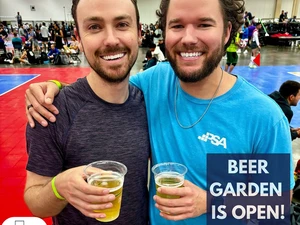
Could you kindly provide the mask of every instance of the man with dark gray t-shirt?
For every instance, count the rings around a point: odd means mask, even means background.
[[[27,148],[28,154],[27,175],[24,195],[24,199],[31,212],[38,217],[53,217],[53,225],[90,225],[102,223],[97,221],[107,216],[102,210],[112,208],[114,201],[117,197],[107,188],[96,187],[87,183],[83,170],[86,165],[92,162],[102,160],[112,160],[125,164],[127,171],[124,181],[120,214],[118,218],[106,224],[123,225],[148,225],[148,191],[147,187],[148,161],[150,154],[150,145],[144,99],[142,92],[128,83],[130,71],[137,58],[140,40],[139,19],[136,0],[73,0],[72,12],[77,28],[75,32],[81,48],[90,66],[90,73],[62,91],[54,103],[60,112],[56,123],[51,124],[46,128],[38,125],[35,129],[27,128]],[[27,110],[31,109],[32,105],[28,105]],[[51,81],[58,84],[56,80]]]
[[[125,176],[121,210],[119,218],[112,223],[115,225],[119,224],[142,225],[147,224],[148,218],[147,166],[150,151],[149,146],[147,121],[144,100],[142,92],[133,86],[129,86],[129,96],[126,102],[122,104],[113,104],[106,102],[97,96],[92,90],[88,84],[86,78],[82,78],[70,86],[64,88],[59,94],[54,103],[60,110],[56,123],[50,123],[47,129],[37,124],[35,129],[27,128],[27,137],[29,157],[27,170],[44,176],[53,177],[62,171],[90,163],[101,159],[119,161],[127,166],[128,171]],[[55,219],[60,224],[74,224],[74,221],[81,221],[77,224],[99,224],[99,222],[93,218],[86,217],[69,203]]]

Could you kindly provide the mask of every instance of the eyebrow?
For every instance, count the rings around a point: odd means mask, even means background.
[[[102,22],[106,20],[102,17],[94,16],[91,17],[87,17],[89,18],[84,19],[83,23],[92,22]],[[128,20],[132,22],[132,17],[126,14],[122,15],[121,15],[114,18],[114,21]]]
[[[216,24],[216,21],[213,19],[209,17],[202,17],[204,18],[200,18],[199,17],[198,22],[210,22],[214,24]],[[173,19],[168,22],[168,26],[171,26],[173,24],[180,23],[181,19],[177,18],[175,19]]]

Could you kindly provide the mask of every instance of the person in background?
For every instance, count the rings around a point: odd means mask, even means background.
[[[60,54],[60,52],[55,46],[55,44],[51,44],[51,48],[47,55],[49,60],[52,61],[53,61],[56,55]]]
[[[288,22],[288,18],[289,20],[288,16],[288,12],[285,12],[284,15],[284,22]]]
[[[20,64],[31,65],[28,59],[28,55],[27,55],[28,53],[26,49],[24,49],[22,53],[20,55],[16,55],[12,58],[14,59],[9,60],[9,59],[5,61],[11,64],[20,63]]]
[[[227,61],[225,67],[225,71],[229,72],[227,73],[232,73],[232,72],[238,61],[238,57],[237,50],[238,50],[240,46],[240,42],[239,33],[237,33],[235,37],[232,41],[230,45],[229,46],[226,51],[227,53]]]
[[[300,83],[296,81],[291,80],[287,80],[280,86],[279,91],[275,91],[268,95],[270,96],[270,97],[276,101],[276,102],[280,107],[290,123],[292,119],[293,115],[293,110],[292,112],[291,106],[297,106],[298,103],[300,98]],[[300,128],[296,128],[290,127],[291,137],[292,141],[293,140],[300,137]]]
[[[16,17],[18,25],[21,25],[22,23],[22,17],[18,11]]]
[[[2,35],[2,39],[5,40],[7,39],[8,35],[9,34],[5,31],[4,26],[4,25],[0,23],[0,34]]]
[[[47,27],[45,22],[43,22],[40,30],[41,30],[42,41],[43,49],[44,52],[47,52],[48,46],[49,36],[48,27]]]
[[[32,27],[31,29],[30,27],[29,32],[29,37],[28,41],[30,41],[31,49],[33,52],[41,50],[40,49],[40,48],[37,37],[37,34]]]
[[[256,27],[253,32],[251,44],[252,53],[249,65],[250,68],[255,68],[257,67],[254,62],[254,60],[257,56],[259,53],[259,51],[261,48],[259,40],[259,30],[260,30],[262,26],[261,23],[257,23],[256,26]]]
[[[285,18],[285,14],[284,10],[282,10],[280,15],[279,18],[279,22],[284,22]]]
[[[156,65],[157,63],[157,58],[153,56],[151,50],[147,50],[146,55],[146,60],[147,58],[146,62],[143,67],[143,70],[149,69],[151,67]]]
[[[64,38],[62,29],[60,28],[58,24],[54,23],[55,40],[55,42],[56,48],[61,49],[63,48],[63,42],[62,44],[63,38]]]
[[[12,38],[12,42],[14,49],[14,51],[18,51],[21,52],[23,46],[22,39],[19,37],[18,36],[17,32],[15,32],[13,33],[14,37]]]
[[[71,38],[72,40],[69,47],[68,47],[65,45],[64,44],[64,49],[67,54],[75,54],[79,52],[79,42],[77,40],[75,35],[71,35]]]
[[[150,43],[149,49],[151,50],[153,57],[156,57],[158,62],[161,62],[165,60],[165,57],[162,51],[161,51],[159,46],[153,43]]]
[[[6,52],[6,47],[5,42],[2,36],[2,34],[0,34],[0,53],[1,51],[0,55],[4,54],[5,56],[6,54],[7,50]]]
[[[145,99],[151,147],[151,165],[163,162],[178,162],[187,166],[188,170],[182,188],[168,188],[160,187],[156,190],[155,180],[151,173],[149,188],[150,196],[150,225],[177,225],[207,224],[207,215],[211,201],[207,197],[209,190],[206,178],[212,176],[218,179],[222,179],[222,171],[217,167],[218,173],[210,175],[207,171],[208,164],[207,159],[208,154],[226,154],[230,156],[237,154],[262,155],[285,154],[291,158],[291,145],[288,121],[276,103],[240,76],[230,74],[220,68],[220,63],[227,48],[243,23],[244,0],[162,0],[160,8],[157,12],[165,39],[168,62],[162,62],[134,76],[130,76],[130,82],[142,90]],[[47,125],[45,118],[55,121],[54,115],[49,112],[58,113],[57,109],[52,104],[53,98],[59,91],[58,87],[50,82],[44,82],[30,85],[30,89],[26,91],[26,104],[30,109],[26,111],[30,123],[34,123],[30,115],[34,115],[37,121]],[[291,178],[287,183],[288,188],[292,189],[294,185],[292,160],[288,160]],[[175,199],[165,199],[156,195],[156,191],[162,194],[180,196]],[[243,219],[235,222],[244,225]],[[247,103],[241,107],[242,101]],[[38,114],[36,108],[43,116]]]
[[[289,22],[293,23],[297,22],[296,17],[297,16],[293,16],[293,18],[290,18]]]
[[[164,56],[166,55],[165,46],[165,45],[163,37],[159,39],[158,45],[160,49]]]
[[[247,54],[248,53],[247,49],[249,38],[248,40],[249,36],[249,31],[248,26],[249,28],[249,23],[246,21],[244,24],[243,29],[242,27],[243,31],[243,32],[240,45],[241,52],[243,52],[243,54]]]
[[[23,36],[25,37],[26,35],[25,30],[24,32],[23,24],[20,24],[18,25],[19,27],[18,33],[20,37]]]
[[[63,34],[63,37],[64,45],[69,46],[67,34],[67,28],[64,21],[62,21],[62,25],[61,29]]]
[[[153,43],[156,45],[158,45],[160,37],[161,39],[162,37],[162,32],[161,28],[160,28],[158,23],[155,24],[155,29],[153,35]]]
[[[143,36],[142,37],[142,47],[147,47],[148,49],[150,45],[153,41],[151,40],[153,40],[153,36],[150,34],[150,30],[148,29],[147,28]]]
[[[247,22],[252,23],[254,20],[255,16],[252,16],[252,13],[247,11],[245,11],[244,17],[245,21],[249,21]]]
[[[248,42],[249,48],[251,45],[253,35],[253,33],[255,29],[256,28],[255,23],[251,23],[251,25],[249,25],[248,30]]]

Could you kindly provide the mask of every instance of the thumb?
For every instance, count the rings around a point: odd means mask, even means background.
[[[45,103],[48,104],[52,104],[56,95],[59,93],[59,89],[56,84],[55,84],[52,82],[47,82],[46,86],[45,99]]]

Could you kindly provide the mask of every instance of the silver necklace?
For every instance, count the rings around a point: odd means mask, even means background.
[[[175,110],[175,115],[177,122],[181,128],[186,129],[192,128],[193,127],[202,120],[202,119],[207,112],[216,96],[217,93],[220,87],[223,77],[223,68],[222,70],[222,74],[218,85],[213,95],[213,96],[210,101],[204,112],[199,118],[197,121],[192,124],[188,126],[182,125],[180,121],[179,121],[177,109],[176,103],[177,103],[178,94],[179,82],[177,82],[176,89],[174,104]]]

